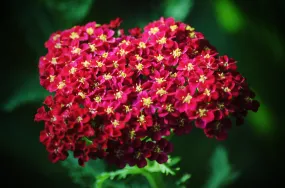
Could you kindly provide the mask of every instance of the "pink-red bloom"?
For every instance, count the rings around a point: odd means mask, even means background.
[[[187,134],[195,127],[202,129],[207,137],[221,140],[226,139],[232,124],[230,118],[235,118],[238,124],[242,123],[249,110],[256,112],[259,106],[259,102],[254,99],[255,95],[249,88],[245,78],[237,71],[236,61],[228,56],[219,56],[218,52],[204,37],[202,33],[196,31],[189,25],[176,21],[172,18],[163,18],[148,24],[144,29],[139,28],[129,29],[129,36],[119,27],[122,20],[118,18],[107,24],[100,25],[94,22],[53,33],[45,44],[48,51],[46,55],[40,58],[39,65],[40,84],[55,95],[47,97],[35,116],[35,121],[44,121],[45,128],[40,132],[40,142],[44,144],[49,154],[49,158],[53,163],[66,158],[71,150],[81,166],[90,159],[103,159],[122,168],[126,165],[144,167],[147,163],[147,159],[165,163],[168,159],[168,154],[173,150],[172,145],[166,138],[172,133],[178,135]]]

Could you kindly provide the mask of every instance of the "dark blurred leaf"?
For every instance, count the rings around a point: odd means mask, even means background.
[[[168,17],[172,17],[180,21],[184,21],[189,14],[193,6],[194,0],[165,0],[164,16]]]
[[[79,166],[78,161],[78,159],[74,158],[71,152],[68,158],[64,161],[61,163],[64,167],[68,169],[69,174],[74,182],[75,183],[85,187],[91,187],[91,185],[93,185],[96,179],[94,178],[105,171],[105,165],[103,161],[101,160],[91,160],[86,163],[84,167]]]
[[[74,25],[75,24],[77,24],[85,18],[89,12],[94,1],[95,0],[60,0],[62,1],[54,0],[44,0],[44,2],[50,10],[54,15],[58,22],[64,24],[65,27],[70,27]]]
[[[213,2],[215,2],[214,6],[216,11],[216,17],[219,24],[228,32],[232,33],[236,33],[240,31],[243,27],[245,23],[243,14],[240,11],[234,3],[233,1],[229,0],[216,0]]]
[[[218,146],[220,147],[217,147],[210,160],[211,172],[210,177],[204,187],[207,188],[220,188],[230,183],[231,183],[237,179],[239,175],[239,172],[237,172],[233,171],[231,164],[229,163],[228,156],[226,149],[224,147]]]
[[[186,188],[185,184],[186,184],[189,179],[191,178],[191,174],[184,174],[177,182],[176,180],[176,185],[180,187],[185,187]]]
[[[270,52],[268,53],[272,53],[272,57],[277,61],[284,57],[284,42],[281,38],[281,34],[277,32],[276,26],[272,24],[268,23],[261,22],[257,20],[253,20],[246,16],[233,1],[227,0],[215,0],[214,6],[216,13],[216,18],[218,22],[226,32],[233,33],[237,33],[243,29],[245,29],[249,32],[253,32],[252,36],[262,43],[267,47]]]
[[[38,76],[30,75],[25,77],[27,78],[25,79],[23,84],[17,89],[16,89],[14,93],[2,108],[4,108],[5,111],[11,111],[21,105],[32,102],[40,102],[49,94],[45,89],[40,86]]]
[[[257,99],[261,104],[261,105],[257,113],[251,112],[248,114],[248,118],[247,118],[252,126],[253,126],[255,131],[259,134],[263,136],[272,136],[276,127],[275,124],[276,119],[275,114],[274,115],[268,106],[268,105],[261,100],[260,97],[257,97]]]
[[[23,7],[19,6],[15,6],[15,14],[18,14],[18,20],[19,27],[21,31],[22,37],[24,37],[27,43],[32,50],[39,55],[43,53],[44,53],[45,49],[44,48],[44,43],[46,39],[47,41],[48,36],[55,30],[53,21],[51,17],[50,17],[45,9],[41,4],[35,2],[31,3],[31,2]],[[33,62],[24,62],[27,63],[35,63]]]
[[[270,23],[265,23],[258,21],[247,19],[247,24],[250,29],[252,33],[251,35],[265,47],[268,54],[273,59],[272,63],[280,62],[281,63],[276,65],[283,67],[284,67],[284,63],[283,63],[285,47],[283,38],[282,37],[282,33],[278,32],[276,26]],[[256,32],[257,33],[259,34],[257,36]]]

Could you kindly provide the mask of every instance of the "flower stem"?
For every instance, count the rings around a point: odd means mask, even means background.
[[[150,173],[146,172],[142,175],[144,175],[150,185],[151,188],[159,188],[159,187],[156,182],[152,175]]]
[[[148,171],[144,171],[142,174],[147,180],[151,188],[157,188],[164,187],[163,185],[163,181],[161,179],[160,174],[147,172]]]

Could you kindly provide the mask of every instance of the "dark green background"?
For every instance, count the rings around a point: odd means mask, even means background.
[[[143,25],[162,16],[172,16],[191,25],[204,34],[221,54],[227,54],[237,60],[239,69],[247,78],[251,86],[255,91],[261,103],[260,111],[256,114],[250,113],[245,125],[233,128],[227,141],[221,142],[206,138],[200,130],[195,130],[187,136],[173,138],[176,147],[173,155],[182,157],[181,165],[182,171],[192,174],[188,187],[200,188],[207,180],[209,173],[209,158],[217,145],[224,145],[228,151],[230,161],[236,169],[241,170],[241,177],[228,187],[270,187],[278,184],[283,185],[284,163],[284,109],[285,38],[284,33],[285,1],[245,0],[184,0],[149,0],[143,1],[113,0],[95,0],[88,5],[88,0],[75,0],[66,5],[67,0],[62,1],[50,0],[15,0],[13,1],[2,1],[1,10],[1,75],[1,95],[0,99],[1,105],[1,183],[7,186],[56,187],[77,187],[68,176],[67,170],[59,164],[51,164],[47,159],[47,154],[38,139],[39,133],[43,126],[33,122],[34,115],[46,93],[39,84],[37,68],[38,58],[46,53],[43,44],[51,33],[59,29],[65,29],[77,24],[84,24],[90,21],[103,23],[120,16],[124,21],[122,27],[127,28]],[[63,10],[58,8],[63,5]]]

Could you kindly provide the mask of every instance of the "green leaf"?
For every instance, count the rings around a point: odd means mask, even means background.
[[[175,170],[173,170],[168,166],[165,164],[160,164],[156,162],[148,162],[151,164],[149,165],[144,169],[146,170],[153,173],[155,172],[159,172],[164,174],[166,175],[170,175],[168,174],[174,175],[176,174]]]
[[[259,110],[258,108],[258,113],[250,112],[248,115],[248,119],[250,123],[250,125],[252,125],[255,131],[259,134],[263,136],[272,136],[276,127],[274,127],[276,118],[275,118],[273,113],[272,112],[272,111],[267,104],[263,102],[263,100],[259,97],[255,98],[261,103]]]
[[[102,188],[103,187],[103,183],[108,179],[110,178],[110,177],[109,173],[104,173],[100,174],[100,175],[96,177],[96,181],[94,185],[94,188],[96,187],[97,188]]]
[[[82,140],[84,140],[87,146],[88,146],[94,143],[86,137],[83,137]]]
[[[164,15],[167,17],[171,17],[175,18],[175,19],[180,21],[184,21],[189,14],[193,6],[193,0],[165,0],[165,2]]]
[[[94,185],[95,185],[94,187],[98,188],[102,188],[106,180],[111,179],[109,180],[114,180],[116,177],[119,181],[121,179],[125,179],[128,175],[132,175],[143,174],[143,170],[135,166],[133,167],[126,166],[125,168],[119,170],[108,172],[101,173],[101,174],[96,177],[96,181]]]
[[[90,10],[94,1],[95,0],[60,0],[62,1],[54,0],[45,0],[44,2],[51,12],[55,15],[56,19],[58,19],[59,23],[64,23],[66,27],[70,27],[78,23],[84,19],[86,17]]]
[[[96,177],[98,177],[98,175],[105,171],[105,165],[103,161],[101,160],[91,160],[86,163],[84,167],[79,166],[78,163],[78,159],[74,158],[71,151],[70,153],[69,151],[69,156],[65,161],[61,162],[62,166],[63,166],[68,169],[69,175],[75,183],[81,185],[81,186],[90,187],[90,185],[93,185],[96,180]]]
[[[228,155],[226,150],[224,147],[218,146],[220,147],[217,147],[210,160],[211,172],[210,177],[204,187],[207,188],[220,188],[234,181],[238,178],[239,174],[239,172],[237,172],[233,171],[232,167],[229,162],[228,157]]]
[[[191,178],[191,174],[184,174],[177,182],[176,180],[176,185],[181,187],[181,186],[185,185],[190,178]]]
[[[15,6],[15,11],[19,14],[17,17],[18,24],[22,31],[22,35],[25,39],[27,44],[38,56],[44,53],[46,53],[46,51],[43,44],[47,39],[51,33],[55,30],[53,21],[50,16],[45,9],[46,8],[39,3],[40,2],[35,1],[28,3],[24,8],[20,6]],[[36,62],[26,62],[32,64]]]
[[[31,75],[33,76],[28,77],[24,83],[22,84],[21,85],[7,101],[2,107],[5,111],[11,112],[12,111],[16,108],[27,103],[36,102],[42,102],[45,97],[50,94],[45,89],[40,86],[38,76],[37,76]]]
[[[245,23],[245,21],[244,17],[242,13],[234,3],[233,1],[227,0],[217,0],[213,1],[215,2],[214,6],[216,13],[216,17],[219,24],[228,32],[232,33],[236,33],[240,31],[243,27]]]
[[[177,165],[181,160],[181,158],[180,157],[176,157],[172,158],[169,157],[168,161],[167,162],[168,165],[171,166]]]
[[[125,186],[126,182],[132,187],[143,188],[149,187],[156,188],[165,187],[164,182],[161,177],[161,173],[175,175],[175,171],[180,169],[173,169],[169,168],[177,164],[181,159],[177,157],[171,159],[165,164],[159,164],[154,161],[148,161],[148,165],[143,168],[139,168],[136,166],[131,167],[127,165],[125,168],[114,171],[106,171],[104,162],[101,160],[91,160],[85,164],[85,168],[78,165],[78,160],[73,157],[70,151],[70,156],[64,161],[61,164],[68,169],[70,175],[75,183],[87,187],[102,188],[106,187],[111,188],[124,188],[130,186]],[[146,186],[144,182],[140,182],[135,179],[136,181],[130,182],[131,177],[139,177],[134,175],[140,175],[141,177],[145,177],[144,181],[147,180],[150,186]],[[186,174],[180,179],[178,183],[180,187],[190,178],[190,174]],[[124,181],[119,181],[124,179]]]
[[[166,164],[160,164],[155,161],[148,161],[148,162],[147,166],[143,168],[138,168],[137,166],[129,167],[131,166],[126,166],[125,168],[118,170],[110,172],[105,172],[96,177],[96,182],[93,187],[100,188],[104,187],[104,185],[108,183],[107,180],[112,180],[116,179],[119,180],[127,178],[129,176],[135,175],[139,175],[143,176],[147,179],[149,184],[152,188],[156,188],[161,187],[164,182],[162,180],[161,174],[169,175],[175,175],[176,173],[180,168],[171,169],[173,168],[170,168],[177,164],[180,160],[180,158],[176,157],[172,159],[170,157],[169,160]]]

